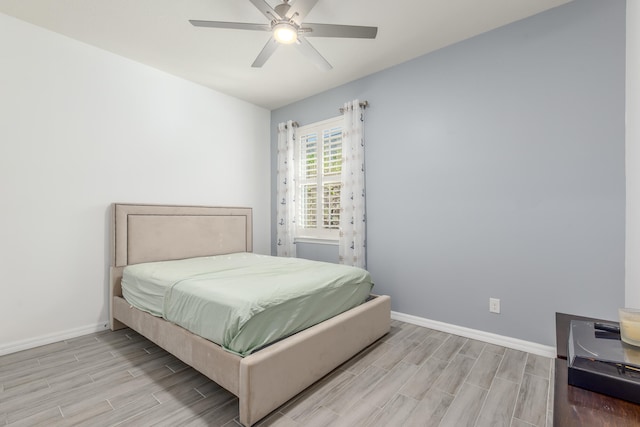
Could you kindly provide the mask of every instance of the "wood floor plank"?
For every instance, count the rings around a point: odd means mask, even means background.
[[[462,337],[453,335],[450,335],[444,343],[438,349],[433,356],[440,359],[450,361],[458,352],[466,342],[467,338]]]
[[[213,381],[209,380],[209,382],[205,384],[196,387],[196,390],[205,397],[209,397],[213,394],[224,392],[231,394],[222,387]]]
[[[47,376],[47,380],[52,384],[61,381],[66,381],[73,376],[83,374],[98,376],[103,372],[115,371],[121,371],[120,367],[124,366],[123,362],[132,366],[141,363],[141,360],[147,359],[153,359],[153,356],[141,350],[136,356],[121,353],[111,354],[111,357],[105,357],[103,361],[90,358],[80,361],[79,359],[76,366],[66,366],[73,369],[62,369],[56,374]],[[104,343],[94,340],[92,344],[84,344],[83,349],[85,356],[89,352],[98,352],[105,351]],[[76,353],[72,353],[75,357]]]
[[[510,349],[506,349],[504,356],[496,374],[496,377],[502,378],[517,383],[521,383],[527,358],[527,353],[518,350]]]
[[[502,355],[506,352],[506,348],[504,347],[489,343],[486,343],[485,349],[483,350],[487,351]]]
[[[409,351],[407,355],[402,359],[403,362],[408,363],[414,364],[419,366],[423,364],[427,359],[431,357],[444,342],[444,340],[437,337],[427,336],[421,344]]]
[[[369,426],[377,419],[381,409],[362,399],[353,404],[347,413],[339,417],[331,427],[342,427],[365,426]]]
[[[380,380],[368,393],[363,396],[363,399],[375,406],[381,408],[385,407],[390,400],[402,386],[403,387],[408,380],[414,377],[418,370],[418,367],[404,363],[399,363]]]
[[[392,325],[389,333],[382,338],[383,341],[391,344],[395,344],[399,343],[403,341],[414,333],[419,326],[414,325],[406,323],[401,322],[396,326]]]
[[[446,413],[454,398],[454,396],[440,390],[432,388],[426,393],[421,401],[419,401],[414,410],[405,422],[404,426],[409,427],[437,427]]]
[[[73,378],[65,383],[47,388],[38,389],[29,393],[19,394],[12,395],[12,394],[3,395],[0,399],[0,411],[6,412],[8,417],[10,413],[25,407],[33,407],[49,400],[51,396],[57,393],[62,393],[92,383],[92,380],[86,375],[80,375],[77,377]]]
[[[78,365],[78,361],[72,356],[66,363],[52,366],[37,364],[39,365],[26,369],[22,369],[15,371],[12,375],[7,375],[0,382],[2,385],[2,390],[7,391],[13,387],[35,381],[44,380],[50,378],[57,373],[63,371],[69,371],[76,368]]]
[[[493,382],[486,399],[483,407],[476,423],[476,427],[509,427],[511,424],[516,400],[519,388],[518,384],[497,377]]]
[[[179,409],[173,412],[155,425],[159,427],[162,426],[171,427],[184,425],[192,422],[196,419],[207,419],[214,418],[217,420],[214,423],[226,422],[234,418],[238,412],[233,413],[231,417],[218,419],[219,416],[212,414],[226,405],[237,404],[237,398],[230,393],[222,390],[217,393],[213,394],[206,398],[197,400],[189,400],[190,403],[184,405]]]
[[[418,400],[422,400],[446,367],[449,362],[435,358],[429,358],[422,366],[412,378],[401,388],[400,393]]]
[[[188,368],[188,365],[182,361],[178,359],[176,359],[176,360],[166,365],[173,373],[178,372],[184,369]]]
[[[189,378],[181,377],[179,381],[176,381],[171,384],[167,385],[160,390],[153,392],[154,397],[161,403],[163,403],[169,399],[173,399],[185,393],[197,393],[202,396],[203,395],[196,390],[197,387],[207,385],[211,380],[202,374],[196,371],[190,372]]]
[[[395,345],[392,347],[374,362],[373,365],[386,370],[391,370],[406,357],[407,353],[414,349],[419,345],[414,341],[409,341],[403,340],[395,342]]]
[[[361,373],[383,355],[392,348],[392,344],[381,341],[378,341],[361,352],[353,358],[343,364],[340,368],[356,375]]]
[[[389,332],[383,337],[381,339],[382,342],[392,342],[397,339],[396,336],[401,333],[399,339],[402,339],[403,334],[407,334],[406,330],[402,328],[402,322],[392,321],[391,323]]]
[[[405,337],[405,340],[411,341],[415,341],[418,344],[422,343],[428,337],[432,335],[432,330],[422,327],[416,327],[414,330]]]
[[[13,422],[9,419],[7,420],[10,426],[15,427],[49,427],[63,424],[64,420],[58,407],[50,407],[30,414]]]
[[[300,425],[295,421],[291,418],[285,415],[280,412],[275,412],[270,415],[256,424],[255,423],[255,427],[299,427]],[[240,423],[236,419],[233,424],[229,425],[225,425],[224,427],[241,427]]]
[[[304,391],[281,408],[281,412],[291,418],[298,422],[303,421],[305,416],[316,407],[321,406],[323,402],[331,399],[354,380],[357,377],[350,372],[337,370],[326,376],[321,380]]]
[[[193,417],[182,424],[181,427],[222,427],[232,422],[238,414],[238,403],[237,399],[234,399],[214,408],[211,408],[197,416]]]
[[[325,427],[334,424],[339,417],[339,415],[331,410],[322,406],[320,406],[315,408],[306,416],[303,425],[306,427]]]
[[[459,354],[460,354],[477,359],[482,352],[486,344],[480,341],[472,339],[468,339],[464,345],[460,348]]]
[[[119,330],[117,331],[107,331],[99,332],[78,337],[67,339],[64,342],[72,348],[81,348],[86,345],[93,345],[97,342],[101,342],[101,337],[106,337],[106,339],[120,339],[120,337],[127,334],[127,330]]]
[[[107,400],[103,400],[98,402],[92,402],[88,405],[83,401],[73,405],[69,405],[63,410],[61,409],[66,425],[76,425],[86,423],[94,424],[94,418],[107,413],[113,412],[113,409]]]
[[[510,425],[510,427],[535,427],[534,425],[518,419],[517,418],[513,418],[512,422]]]
[[[336,393],[329,397],[328,401],[323,401],[321,404],[339,414],[343,414],[356,402],[364,395],[374,388],[377,384],[387,373],[387,371],[374,365],[372,365],[356,378],[352,380]]]
[[[135,378],[147,371],[154,371],[159,367],[165,367],[176,358],[168,353],[163,354],[149,354],[143,351],[135,355],[131,355],[125,359],[117,358],[112,362],[103,364],[97,369],[87,369],[85,370],[94,381],[98,381],[106,377],[108,377],[119,371],[126,370]]]
[[[473,368],[467,378],[465,382],[479,386],[486,389],[490,388],[498,368],[502,360],[503,356],[499,354],[489,351],[483,351],[478,358]]]
[[[369,426],[374,427],[378,427],[401,426],[405,425],[406,421],[417,406],[418,401],[404,395],[396,394],[378,414],[374,422]]]
[[[42,356],[53,354],[63,350],[69,348],[69,344],[63,341],[61,341],[13,353],[1,356],[0,357],[0,381],[3,381],[4,374],[12,372],[25,366],[36,366],[38,363],[37,359]]]
[[[63,352],[56,352],[45,355],[38,358],[38,365],[43,368],[48,367],[54,367],[64,365],[64,364],[78,362],[78,360],[74,355],[73,351],[67,351]]]
[[[528,354],[526,363],[525,368],[525,373],[549,379],[552,362],[552,359],[545,357],[533,354]]]
[[[50,387],[46,379],[37,379],[37,380],[25,382],[26,383],[18,382],[12,382],[4,385],[3,391],[2,393],[3,401],[10,398],[14,396],[20,396],[38,391],[38,390],[49,389]]]
[[[460,390],[449,407],[439,426],[440,427],[473,427],[480,411],[484,403],[487,393],[485,389],[468,384]]]
[[[520,388],[514,413],[514,417],[534,425],[542,427],[546,426],[547,406],[547,401],[549,386],[549,380],[534,375],[524,374],[523,380]]]
[[[19,375],[30,372],[30,370],[35,369],[39,366],[37,358],[29,358],[24,360],[19,359],[13,360],[9,362],[3,362],[0,366],[0,382],[6,381],[8,377]],[[1,356],[4,358],[9,356]]]
[[[151,394],[165,390],[174,384],[183,381],[189,381],[195,377],[199,378],[201,374],[194,370],[190,370],[182,375],[178,375],[173,373],[164,367],[160,367],[148,374],[137,376],[135,380],[121,386],[115,387],[111,387],[108,391],[107,398],[115,408],[121,407],[145,394]]]
[[[183,400],[173,399],[169,400],[162,404],[147,409],[139,413],[134,416],[115,424],[114,426],[125,427],[129,427],[150,426],[161,422],[165,419],[171,416],[174,412],[178,411],[191,404],[204,399],[200,394],[192,394],[188,396],[183,396]],[[192,398],[188,401],[186,397]]]
[[[160,403],[150,394],[141,397],[120,408],[98,415],[87,421],[78,425],[89,427],[109,427],[115,425],[152,408],[157,408]]]
[[[167,375],[174,373],[166,366],[176,358],[172,355],[163,351],[164,352],[150,354],[149,357],[146,357],[131,366],[127,363],[123,366],[133,377],[146,376],[150,378],[156,378],[163,369]]]
[[[37,400],[30,405],[20,405],[7,411],[9,423],[15,420],[25,418],[31,415],[36,411],[42,408],[57,407],[63,407],[77,402],[82,399],[88,404],[104,399],[103,393],[111,389],[114,384],[118,386],[126,385],[130,381],[134,380],[128,373],[124,372],[110,378],[108,382],[93,382],[62,391],[54,392],[50,392],[45,395],[41,399]],[[107,388],[104,384],[108,384]]]
[[[441,390],[453,395],[456,395],[458,391],[464,382],[467,376],[470,372],[476,361],[475,359],[459,354],[458,353],[446,367],[433,385],[433,387]]]

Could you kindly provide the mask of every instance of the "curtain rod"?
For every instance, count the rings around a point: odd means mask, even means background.
[[[294,121],[292,123],[292,127],[299,127],[299,126],[298,122]],[[285,127],[286,130],[288,127],[289,126],[285,124],[284,128]]]
[[[368,101],[362,101],[364,102],[360,102],[359,105],[361,108],[366,109],[369,105]],[[343,114],[345,110],[344,107],[340,107],[342,108],[339,108],[339,112],[342,114]]]

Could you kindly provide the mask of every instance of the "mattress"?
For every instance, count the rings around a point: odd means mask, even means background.
[[[220,345],[232,353],[245,356],[267,345],[305,329],[352,308],[366,301],[373,286],[369,273],[361,268],[294,258],[275,257],[250,253],[232,254],[172,261],[146,263],[127,266],[123,271],[122,286],[123,297],[134,307],[166,319]]]

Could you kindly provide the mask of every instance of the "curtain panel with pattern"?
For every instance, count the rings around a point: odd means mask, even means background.
[[[295,176],[295,164],[294,155],[296,135],[295,134],[295,123],[291,120],[278,125],[278,140],[277,159],[278,163],[277,172],[277,230],[276,234],[277,244],[277,256],[290,257],[296,257],[296,248],[294,242],[296,225],[295,192],[296,187]]]
[[[339,262],[343,264],[366,268],[366,228],[365,195],[365,150],[364,127],[364,109],[357,100],[345,104],[342,111],[344,116],[342,146],[343,154],[342,175],[341,208],[339,242]]]

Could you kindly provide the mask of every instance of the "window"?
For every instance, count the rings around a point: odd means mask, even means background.
[[[297,159],[298,208],[297,237],[303,237],[327,239],[338,239],[338,232],[340,224],[340,203],[342,160],[342,129],[343,117],[334,118],[298,128],[296,153]]]

